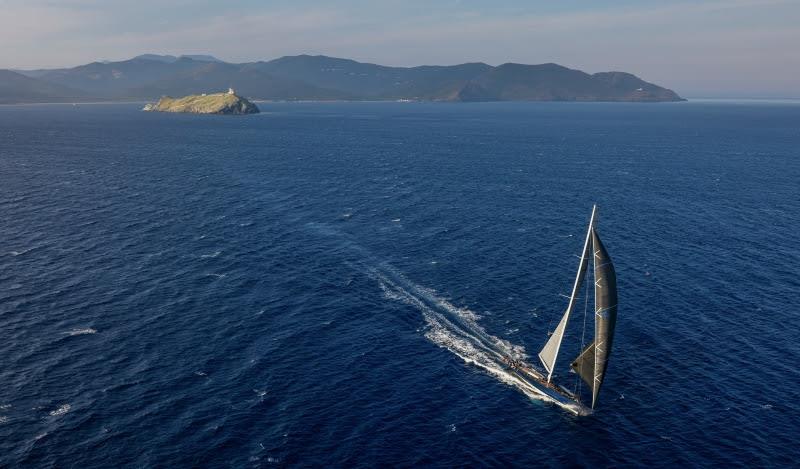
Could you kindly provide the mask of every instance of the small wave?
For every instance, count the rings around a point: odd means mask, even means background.
[[[4,405],[0,405],[0,411],[5,410],[7,410],[11,408],[13,406],[10,404],[2,404]]]
[[[9,421],[9,418],[6,416],[4,416],[0,415],[0,424],[3,424]]]
[[[221,251],[217,251],[212,254],[205,254],[200,256],[200,258],[215,258],[221,254]]]
[[[63,415],[67,413],[71,410],[71,405],[69,404],[63,404],[58,408],[50,412],[49,413],[50,416],[59,416]]]
[[[202,371],[195,371],[194,374],[198,376],[205,377],[207,376],[207,373]]]
[[[226,274],[208,273],[204,275],[207,277],[215,277],[219,279],[225,278],[228,275]]]
[[[74,329],[70,331],[63,333],[72,336],[85,335],[92,334],[96,334],[97,332],[98,331],[92,328],[85,328],[83,329]]]

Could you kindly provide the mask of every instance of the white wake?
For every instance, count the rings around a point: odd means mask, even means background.
[[[326,224],[311,222],[304,225],[309,229],[321,235],[337,238],[363,257],[363,261],[345,261],[348,265],[363,272],[378,283],[386,298],[413,306],[421,312],[427,324],[425,337],[436,345],[449,351],[469,364],[475,365],[500,381],[517,389],[532,399],[555,402],[512,373],[507,372],[503,360],[506,357],[517,360],[530,367],[524,347],[490,334],[479,324],[480,316],[470,309],[457,307],[431,289],[422,286],[406,278],[401,272],[384,262],[379,261],[367,250],[342,233]]]
[[[514,387],[532,399],[550,401],[532,389],[530,385],[513,374],[507,372],[502,359],[506,357],[525,362],[528,357],[524,347],[490,334],[478,323],[480,316],[467,308],[457,307],[431,289],[419,285],[409,280],[393,268],[384,265],[379,268],[368,268],[367,273],[371,278],[377,281],[387,299],[404,303],[417,308],[422,314],[428,326],[424,336],[433,343],[451,352],[469,364],[477,366],[503,383]]]

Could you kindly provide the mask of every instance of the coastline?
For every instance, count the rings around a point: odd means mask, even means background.
[[[389,103],[408,104],[425,103],[448,104],[510,103],[599,103],[638,104],[668,104],[691,103],[698,104],[705,103],[728,104],[769,104],[800,105],[800,98],[742,98],[736,97],[724,98],[689,97],[679,101],[618,101],[574,100],[535,100],[481,101],[454,101],[432,100],[327,100],[286,100],[250,99],[254,103],[313,103],[317,104],[332,103]],[[108,100],[35,102],[0,103],[0,106],[23,106],[62,105],[67,106],[90,105],[137,104],[145,104],[153,101],[145,99],[132,99],[130,100]]]
[[[636,104],[660,104],[679,103],[692,101],[696,99],[683,99],[679,101],[643,101],[621,100],[509,100],[475,101],[437,100],[380,99],[376,100],[365,99],[361,100],[328,99],[322,100],[305,99],[291,100],[247,99],[254,103],[392,103],[405,104],[426,103],[451,104],[509,103],[603,103]],[[29,102],[0,103],[0,106],[24,106],[47,105],[64,105],[68,106],[87,105],[132,104],[148,104],[159,98],[152,99],[110,100],[75,101]]]

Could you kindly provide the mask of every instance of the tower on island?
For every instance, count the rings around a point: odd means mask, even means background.
[[[231,95],[235,95],[235,92],[233,88],[229,87],[228,92],[227,90],[227,94]]]

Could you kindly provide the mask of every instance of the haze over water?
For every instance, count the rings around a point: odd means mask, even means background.
[[[691,102],[670,104],[532,103],[435,104],[411,103],[264,103],[260,115],[241,117],[150,114],[133,104],[0,106],[0,462],[0,466],[230,466],[525,465],[777,466],[796,462],[798,347],[796,317],[800,161],[800,104]],[[498,363],[498,353],[533,360],[565,308],[592,203],[599,204],[598,229],[617,267],[620,308],[614,349],[596,415],[580,419],[523,394]],[[575,378],[564,370],[575,351],[566,350],[559,379],[571,385]],[[581,340],[578,320],[564,342]]]

